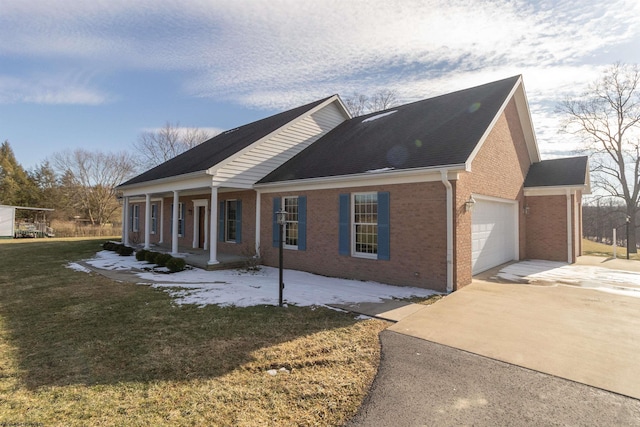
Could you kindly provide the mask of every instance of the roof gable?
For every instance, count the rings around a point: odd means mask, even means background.
[[[226,131],[179,155],[139,175],[120,185],[121,187],[199,172],[205,172],[214,166],[228,159],[257,141],[276,131],[290,122],[303,115],[331,98],[331,96],[311,103]]]
[[[386,171],[464,165],[481,142],[521,80],[519,75],[510,78],[374,113],[345,121],[314,144],[265,177],[260,183],[350,175],[382,170]]]

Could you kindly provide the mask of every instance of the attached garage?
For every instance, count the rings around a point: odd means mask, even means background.
[[[472,214],[472,271],[474,275],[506,262],[518,259],[518,229],[517,202],[497,199],[486,199],[479,196],[473,196],[476,200]]]

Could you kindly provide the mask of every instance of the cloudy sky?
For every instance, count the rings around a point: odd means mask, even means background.
[[[410,102],[522,73],[543,158],[568,154],[575,146],[556,130],[560,118],[553,111],[560,100],[580,93],[613,62],[640,63],[640,0],[442,0],[253,0],[123,0],[0,0],[0,140],[9,140],[19,163],[30,170],[55,152],[79,147],[105,151],[129,150],[141,131],[161,127],[168,121],[184,126],[224,130],[333,94],[373,93],[382,89],[394,89],[402,101]]]

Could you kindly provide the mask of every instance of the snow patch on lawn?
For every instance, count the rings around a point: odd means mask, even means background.
[[[92,271],[86,267],[76,263],[71,262],[73,263],[66,264],[68,265],[66,267],[73,270],[81,272],[89,273]]]
[[[134,256],[122,257],[110,251],[102,251],[97,253],[95,258],[85,261],[93,267],[121,271],[130,270],[143,281],[153,282],[152,286],[168,292],[178,304],[194,304],[200,306],[212,304],[223,306],[236,306],[243,307],[259,305],[277,305],[279,292],[278,279],[278,268],[263,267],[258,272],[248,272],[240,270],[227,270],[209,271],[197,268],[171,274],[164,274],[152,271],[146,272],[138,271],[152,266],[148,263],[136,261]],[[438,293],[432,290],[418,288],[387,285],[376,282],[331,278],[294,270],[284,270],[284,301],[289,304],[305,306],[370,302],[379,302],[385,299],[420,297],[426,298]]]

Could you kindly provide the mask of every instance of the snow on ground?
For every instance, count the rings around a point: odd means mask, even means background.
[[[87,268],[86,267],[76,263],[69,263],[66,267],[76,271],[88,273],[89,273],[92,271]]]
[[[565,284],[602,291],[631,296],[640,297],[640,274],[636,272],[617,270],[594,266],[580,265],[567,265],[566,263],[547,261],[531,260],[512,264],[500,270],[497,276],[503,279],[512,281],[525,280],[529,282],[544,281]]]
[[[162,289],[174,297],[178,304],[195,304],[201,306],[212,304],[227,306],[233,305],[242,307],[267,304],[277,305],[279,293],[278,280],[278,269],[264,266],[257,272],[246,272],[239,270],[230,270],[208,271],[196,268],[173,274],[139,271],[150,267],[149,263],[136,261],[134,256],[122,257],[111,251],[97,252],[96,257],[84,262],[96,268],[119,271],[130,271],[146,282],[153,282],[151,286]],[[293,270],[284,270],[283,279],[285,286],[283,293],[285,303],[302,306],[355,303],[366,302],[378,302],[384,299],[419,297],[427,297],[437,293],[431,290],[409,287],[394,286],[373,282],[331,278]]]

